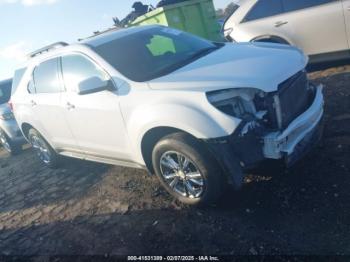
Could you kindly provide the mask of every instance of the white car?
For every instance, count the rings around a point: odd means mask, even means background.
[[[239,7],[226,21],[223,28],[224,33],[227,39],[231,41],[242,42],[272,42],[292,45],[301,48],[306,54],[310,56],[311,63],[350,58],[350,0],[240,0]]]
[[[16,118],[23,133],[46,165],[53,167],[57,165],[60,155],[125,166],[148,169],[150,173],[156,173],[165,188],[182,202],[195,205],[215,201],[228,183],[239,189],[242,184],[244,170],[266,159],[285,159],[289,165],[301,157],[318,139],[322,121],[324,101],[321,87],[309,83],[304,69],[308,60],[300,50],[283,45],[258,43],[254,44],[217,44],[177,30],[159,26],[147,26],[106,33],[73,45],[58,44],[42,49],[32,54],[26,66],[16,72],[15,79],[20,84],[15,88],[12,99]]]

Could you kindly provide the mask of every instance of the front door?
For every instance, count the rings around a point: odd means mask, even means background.
[[[77,91],[80,83],[92,77],[97,77],[104,81],[110,79],[109,75],[94,62],[84,55],[78,54],[64,56],[61,58],[62,74],[67,93],[63,96],[62,104],[65,109],[65,116],[80,147],[88,156],[108,158],[116,160],[130,160],[129,142],[124,123],[119,106],[119,99],[116,91],[102,91],[83,95],[79,95]]]

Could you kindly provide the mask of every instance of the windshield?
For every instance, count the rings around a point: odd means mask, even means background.
[[[10,100],[11,94],[11,89],[12,81],[8,81],[4,82],[1,82],[0,85],[0,104],[2,104],[6,103]]]
[[[92,48],[122,74],[131,80],[139,82],[148,81],[170,73],[182,67],[219,48],[219,45],[181,31],[164,27],[157,27],[130,34],[97,46]]]

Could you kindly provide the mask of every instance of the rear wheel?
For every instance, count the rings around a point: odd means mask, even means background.
[[[183,203],[191,205],[203,205],[215,202],[223,192],[226,184],[219,166],[204,146],[200,142],[188,135],[181,133],[177,133],[167,136],[158,142],[154,149],[152,158],[154,169],[160,181],[169,193]]]
[[[4,131],[0,129],[0,142],[3,147],[6,151],[12,155],[17,155],[21,151],[21,147],[20,145],[13,142]]]
[[[39,132],[34,129],[30,129],[28,135],[29,141],[37,155],[43,163],[47,166],[51,168],[56,168],[59,166],[60,162],[60,158],[59,156],[54,150],[46,141]]]

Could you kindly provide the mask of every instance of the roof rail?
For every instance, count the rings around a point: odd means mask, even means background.
[[[53,49],[60,47],[68,46],[68,44],[64,42],[57,42],[52,44],[39,49],[29,54],[28,55],[29,58],[32,58],[45,52],[48,52]]]

